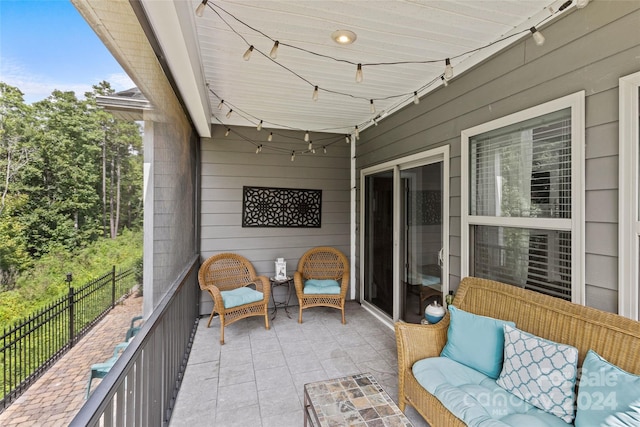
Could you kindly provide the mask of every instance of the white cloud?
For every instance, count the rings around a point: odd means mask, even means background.
[[[83,98],[85,93],[92,91],[92,86],[104,80],[109,82],[115,91],[124,90],[136,86],[125,73],[117,73],[95,78],[95,81],[88,82],[84,81],[78,81],[73,83],[56,81],[50,77],[34,73],[26,69],[19,64],[7,58],[2,57],[0,60],[0,80],[12,86],[17,87],[20,91],[24,93],[24,99],[26,103],[31,103],[40,101],[50,96],[54,90],[69,91],[73,91],[78,98]]]

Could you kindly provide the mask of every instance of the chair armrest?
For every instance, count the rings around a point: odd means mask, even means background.
[[[341,281],[341,297],[343,300],[346,299],[346,295],[348,291],[349,287],[349,282],[350,276],[348,271],[344,271]]]
[[[269,301],[271,290],[271,285],[269,279],[265,276],[256,276],[251,283],[255,284],[256,290],[264,294],[264,301]]]
[[[296,293],[299,298],[304,296],[304,291],[303,293],[304,288],[304,279],[301,272],[297,271],[294,274],[294,283],[296,291]]]
[[[221,291],[214,285],[205,285],[202,289],[207,291],[210,295],[214,301],[214,311],[220,314],[224,313],[224,303],[222,298]]]
[[[439,356],[446,343],[449,323],[449,313],[447,312],[442,320],[436,324],[432,325],[427,325],[413,324],[402,322],[395,322],[396,341],[398,356],[398,362],[399,376],[403,378],[406,371],[411,369],[414,363],[425,358]]]

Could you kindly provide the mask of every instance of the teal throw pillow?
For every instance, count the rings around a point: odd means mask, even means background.
[[[593,351],[589,350],[583,363],[578,389],[577,410],[575,421],[575,427],[626,426],[640,426],[640,376],[629,373],[612,364]]]
[[[222,296],[225,309],[231,308],[255,302],[263,300],[264,296],[262,292],[257,291],[248,287],[243,287],[228,291],[221,291]]]
[[[503,325],[507,324],[515,328],[515,323],[469,313],[450,305],[450,322],[448,330],[447,342],[441,353],[441,357],[447,357],[476,370],[494,379],[498,378],[502,368],[504,341]]]
[[[501,373],[496,382],[502,388],[534,406],[558,417],[570,424],[574,418],[575,385],[577,373],[578,351],[575,347],[550,341],[506,325],[504,325],[504,361]]]

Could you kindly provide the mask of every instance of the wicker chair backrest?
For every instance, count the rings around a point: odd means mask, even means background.
[[[245,286],[253,281],[256,275],[255,270],[250,262],[245,258],[237,254],[223,253],[212,257],[206,260],[203,266],[203,273],[205,286],[213,285],[222,291],[234,289]]]
[[[345,272],[349,272],[349,265],[346,256],[336,249],[329,247],[320,247],[309,250],[299,261],[298,269],[302,274],[305,279],[326,279],[341,280]]]

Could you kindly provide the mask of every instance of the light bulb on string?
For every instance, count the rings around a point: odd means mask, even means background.
[[[306,131],[305,133],[304,140],[305,142],[309,142],[310,140],[310,136],[309,131]]]
[[[203,16],[208,0],[203,0],[198,6],[195,11],[196,16],[201,17]]]
[[[448,82],[443,75],[442,77],[441,75],[441,79],[445,87],[448,86]]]
[[[261,131],[263,123],[263,119],[262,121],[261,119],[257,126],[257,131]]]
[[[218,105],[218,110],[221,110],[224,105],[224,100],[222,99]]]
[[[370,102],[370,113],[372,113],[372,114],[376,112],[376,110],[373,99],[371,99]]]
[[[277,57],[277,52],[279,44],[279,41],[275,41],[273,46],[271,50],[269,55],[272,59],[276,59]]]
[[[290,161],[291,160],[292,163],[295,159],[295,151],[292,151],[291,157]]]
[[[224,136],[226,137],[228,136],[230,132],[230,128],[227,128]]]
[[[451,59],[447,58],[445,60],[445,68],[444,77],[446,80],[450,80],[453,76],[453,68],[450,62],[450,60]]]
[[[270,142],[273,140],[273,132],[270,132],[269,137],[268,135],[267,141]]]
[[[256,149],[256,154],[259,154],[260,153],[262,149],[262,145],[258,145],[258,147]]]
[[[541,46],[545,43],[545,38],[542,34],[542,33],[537,30],[535,26],[530,28],[531,33],[535,43],[537,46]]]
[[[355,79],[356,82],[359,83],[363,81],[363,77],[362,64],[358,63],[360,64],[357,64],[357,69]]]
[[[327,150],[326,146],[323,146],[323,153],[326,154],[327,154]]]
[[[233,109],[231,109],[227,112],[226,117],[228,120],[231,116],[233,112]]]
[[[312,100],[315,101],[317,101],[319,96],[319,93],[318,86],[315,86],[314,89],[312,96]]]
[[[246,61],[248,61],[249,60],[254,49],[254,46],[252,45],[250,45],[248,49],[247,49],[243,55],[243,59]]]
[[[414,91],[413,103],[417,105],[418,104],[420,103],[420,100],[418,96],[417,91]]]
[[[311,141],[309,141],[308,148],[309,151],[312,151],[313,149],[313,145]]]
[[[345,136],[345,141],[348,145],[350,142],[350,137],[347,133]]]
[[[358,127],[356,124],[355,129],[355,134],[356,140],[359,140],[360,136]]]

